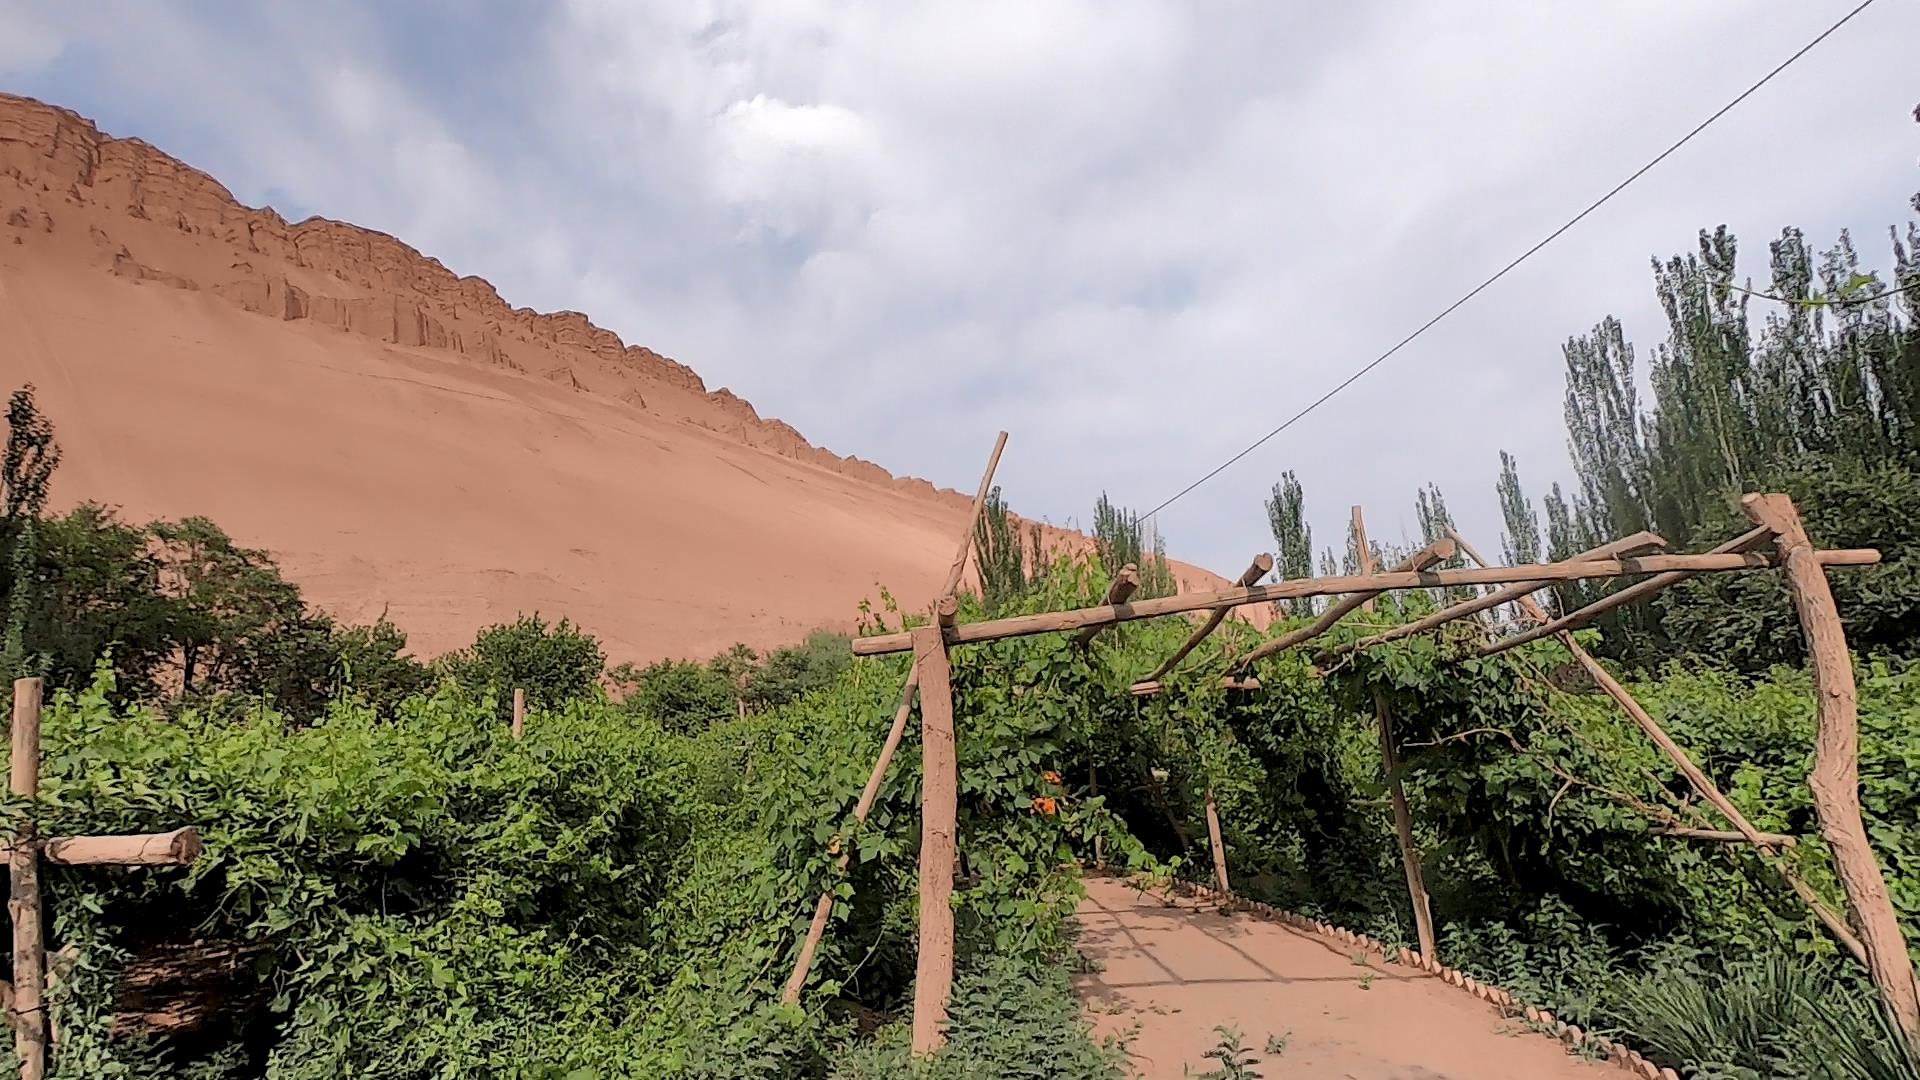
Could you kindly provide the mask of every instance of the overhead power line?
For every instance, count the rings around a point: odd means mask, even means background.
[[[1148,519],[1216,476],[1298,422],[1397,353],[1565,233],[1668,158],[1872,5],[1876,0],[1864,0],[1847,13],[1618,184],[1393,345],[1267,433],[1146,513]]]

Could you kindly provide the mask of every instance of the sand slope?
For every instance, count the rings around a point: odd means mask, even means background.
[[[708,655],[738,640],[760,647],[789,642],[815,626],[850,627],[860,601],[887,585],[905,606],[924,607],[950,560],[967,497],[819,448],[725,389],[711,392],[689,368],[602,330],[579,313],[541,314],[506,304],[485,280],[459,276],[388,235],[319,218],[296,224],[239,203],[216,181],[138,140],[110,138],[76,114],[0,93],[0,390],[33,381],[67,451],[54,494],[61,505],[92,499],[119,505],[130,519],[207,514],[247,544],[269,548],[313,600],[346,620],[370,620],[386,609],[425,654],[464,645],[479,625],[532,611],[569,616],[602,637],[614,660]],[[1193,587],[1221,587],[1213,574],[1181,568]]]

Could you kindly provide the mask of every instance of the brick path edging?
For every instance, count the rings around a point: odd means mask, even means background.
[[[1404,947],[1394,948],[1366,935],[1265,904],[1219,892],[1213,888],[1177,879],[1171,884],[1178,895],[1203,897],[1229,910],[1251,913],[1259,917],[1376,953],[1388,962],[1425,971],[1499,1009],[1505,1016],[1521,1018],[1549,1029],[1571,1048],[1583,1047],[1644,1080],[1682,1080],[1673,1069],[1657,1066],[1631,1047],[1559,1020],[1551,1011],[1526,1004],[1504,989],[1484,984],[1461,972]]]

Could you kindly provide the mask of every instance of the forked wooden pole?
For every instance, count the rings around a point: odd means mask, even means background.
[[[1814,762],[1809,778],[1817,818],[1866,950],[1868,971],[1911,1047],[1920,1047],[1920,995],[1910,954],[1880,866],[1864,826],[1859,793],[1857,693],[1850,654],[1828,581],[1791,499],[1783,494],[1748,494],[1741,503],[1752,522],[1771,531],[1806,642],[1814,674],[1818,721]]]
[[[1651,577],[1621,589],[1560,618],[1545,620],[1543,612],[1535,616],[1541,623],[1524,632],[1501,639],[1482,647],[1477,655],[1491,656],[1551,635],[1585,626],[1601,614],[1619,607],[1645,599],[1667,588],[1696,576],[1694,572],[1672,571]],[[1728,554],[1748,551],[1771,540],[1771,533],[1764,529],[1755,529],[1711,549],[1710,554]]]
[[[1743,814],[1696,765],[1688,754],[1614,677],[1566,629],[1558,632],[1558,639],[1593,680],[1626,712],[1640,730],[1673,762],[1694,792],[1718,810],[1749,843],[1765,854],[1773,849],[1768,835],[1757,831]],[[1782,862],[1766,860],[1843,946],[1863,964],[1867,963],[1865,948],[1839,915],[1830,908],[1809,885]],[[1546,622],[1545,612],[1530,595],[1520,601],[1530,617]],[[1455,533],[1463,551],[1475,562],[1486,565],[1478,551]]]
[[[523,734],[526,711],[526,691],[522,688],[517,688],[513,691],[512,704],[511,733],[513,738],[517,740],[521,738]]]
[[[1323,662],[1353,651],[1363,650],[1428,631],[1442,625],[1528,596],[1550,583],[1541,581],[1512,584],[1448,607],[1410,623],[1403,624],[1367,638],[1334,646],[1320,653],[1316,659]],[[1569,561],[1605,559],[1636,555],[1659,550],[1665,546],[1665,540],[1652,532],[1644,531],[1587,550],[1570,557]]]
[[[1136,694],[1141,684],[1156,682],[1169,672],[1220,625],[1231,611],[1231,607],[1224,606],[1212,609],[1202,623],[1194,629],[1180,646],[1151,672],[1135,684]],[[1271,555],[1263,553],[1256,556],[1235,583],[1237,587],[1252,586],[1273,569],[1273,559]]]
[[[1242,588],[1186,593],[1128,603],[1017,616],[957,625],[947,635],[948,645],[977,643],[1005,638],[1072,630],[1226,606],[1234,607],[1302,597],[1415,588],[1429,589],[1465,585],[1507,584],[1524,581],[1560,581],[1659,573],[1681,570],[1697,573],[1747,571],[1773,568],[1777,560],[1769,554],[1654,555],[1615,559],[1299,579]],[[906,632],[854,639],[852,653],[865,656],[911,651],[912,643]],[[1880,552],[1872,549],[1817,550],[1813,555],[1821,566],[1869,566],[1880,562]]]
[[[981,513],[1007,439],[1006,431],[999,432],[972,504],[967,523],[960,536],[957,551],[936,603],[936,616],[949,624],[958,607],[948,608],[944,602],[952,599],[962,577]],[[918,686],[919,666],[916,662],[906,678],[897,712],[853,814],[857,822],[865,822],[904,734]],[[782,995],[785,1003],[797,1004],[827,926],[832,908],[834,891],[831,884],[819,895],[807,932]],[[840,874],[850,865],[851,850],[842,850],[835,865]]]
[[[45,1076],[48,1039],[44,995],[45,966],[42,899],[38,874],[38,844],[35,838],[35,824],[31,811],[14,841],[9,859],[11,882],[9,908],[13,924],[13,1019],[16,1052],[23,1080],[41,1080]],[[10,789],[14,796],[31,801],[37,798],[43,682],[38,678],[23,678],[14,682],[11,736]]]
[[[1109,605],[1124,604],[1140,586],[1140,579],[1137,567],[1133,564],[1127,564],[1114,576],[1105,598],[1105,603]],[[1083,648],[1089,645],[1093,639],[1105,626],[1091,626],[1077,632],[1074,641],[1075,645]]]
[[[1342,598],[1307,626],[1293,630],[1248,652],[1245,656],[1230,663],[1227,668],[1228,673],[1249,668],[1255,661],[1293,647],[1326,633],[1348,614],[1363,606],[1385,589],[1374,589],[1367,591],[1358,591]],[[1429,544],[1400,565],[1394,573],[1420,573],[1453,556],[1456,544],[1451,539],[1441,538]]]
[[[957,848],[957,759],[947,651],[938,628],[929,626],[914,630],[915,665],[920,677],[923,742],[922,836],[919,863],[919,933],[912,1028],[912,1051],[916,1056],[932,1053],[944,1044],[954,959],[954,915],[951,904]]]
[[[1205,800],[1205,812],[1210,842],[1213,866],[1217,888],[1222,895],[1231,895],[1231,889],[1222,832],[1219,821],[1216,799],[1213,788],[1209,786],[1206,791]]]
[[[1356,544],[1357,567],[1362,575],[1372,575],[1375,568],[1372,553],[1365,526],[1362,507],[1356,504],[1351,507],[1351,522]],[[1364,611],[1370,613],[1375,610],[1373,596],[1369,595],[1361,605]]]
[[[1423,958],[1438,960],[1436,939],[1420,854],[1413,834],[1411,815],[1402,780],[1396,740],[1393,734],[1390,708],[1383,692],[1374,693],[1382,759],[1397,838],[1410,897],[1419,948]]]

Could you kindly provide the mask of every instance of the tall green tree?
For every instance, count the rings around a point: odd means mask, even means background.
[[[1496,488],[1496,494],[1501,508],[1504,526],[1501,538],[1503,558],[1510,565],[1528,564],[1540,561],[1542,546],[1539,515],[1522,489],[1515,458],[1503,449],[1500,453],[1501,469]]]
[[[36,600],[36,573],[39,525],[49,495],[51,476],[61,456],[51,423],[37,408],[31,383],[10,395],[4,455],[0,457],[0,554],[4,554],[7,580],[4,635],[0,635],[0,673],[10,680],[26,673],[30,666],[26,631]]]
[[[1281,483],[1274,485],[1271,496],[1266,502],[1266,509],[1278,556],[1277,570],[1281,579],[1302,579],[1314,576],[1312,530],[1305,517],[1303,491],[1295,473],[1290,470],[1283,474]],[[1316,607],[1313,598],[1303,598],[1292,606],[1310,615]]]
[[[1141,582],[1135,596],[1141,599],[1172,595],[1177,589],[1165,552],[1164,542],[1156,530],[1135,512],[1113,504],[1104,492],[1096,500],[1093,536],[1096,556],[1110,576],[1129,564],[1137,568]]]

